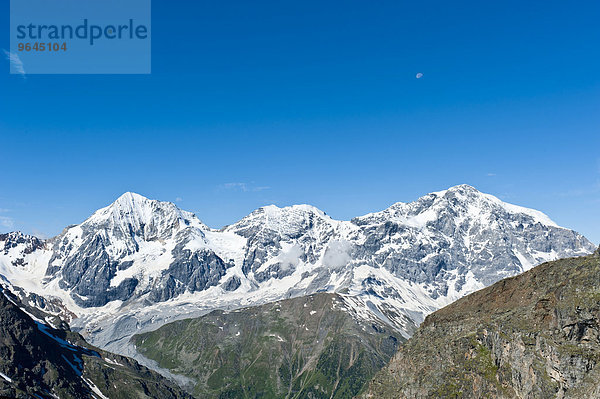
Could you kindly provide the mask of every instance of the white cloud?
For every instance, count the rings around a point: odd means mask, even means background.
[[[329,244],[327,248],[323,257],[323,264],[333,269],[337,269],[345,266],[349,264],[352,259],[349,253],[351,252],[352,246],[350,242],[343,240],[332,240]]]
[[[182,197],[176,197],[175,201],[178,202],[179,202],[183,201]]]
[[[26,74],[23,63],[18,54],[3,50],[6,58],[17,73],[21,74],[23,77]]]
[[[303,253],[302,249],[297,245],[293,245],[287,252],[283,252],[279,254],[278,259],[280,263],[280,269],[283,271],[288,270],[291,268],[295,268],[298,266],[301,257]]]

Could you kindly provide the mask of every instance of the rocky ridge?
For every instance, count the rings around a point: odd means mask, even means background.
[[[543,264],[518,276],[500,281],[489,287],[471,294],[428,316],[420,328],[373,380],[362,398],[562,398],[600,398],[600,369],[598,365],[600,361],[600,250],[593,255],[560,260]]]
[[[17,297],[10,292],[5,285],[0,285],[0,397],[26,399],[33,398],[92,398],[96,399],[117,398],[163,398],[167,399],[190,398],[190,396],[160,375],[147,369],[131,359],[106,352],[88,345],[80,335],[63,328],[54,328],[43,320],[53,318],[49,315],[44,315],[37,309],[37,317],[27,311],[27,306],[22,304]]]

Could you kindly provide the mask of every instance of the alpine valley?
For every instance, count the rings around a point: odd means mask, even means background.
[[[411,337],[426,316],[466,295],[551,260],[592,254],[596,247],[582,235],[559,226],[541,212],[509,204],[464,184],[427,195],[411,203],[394,203],[390,208],[346,221],[335,220],[311,205],[298,205],[281,208],[272,205],[258,209],[236,223],[217,230],[204,225],[194,214],[179,209],[174,203],[151,200],[134,193],[125,193],[110,205],[99,210],[79,225],[69,226],[59,235],[46,241],[17,232],[0,235],[0,278],[13,298],[45,314],[48,325],[64,323],[96,347],[133,358],[175,380],[195,394],[218,396],[215,381],[234,392],[252,392],[242,378],[244,370],[237,370],[233,380],[222,376],[227,367],[214,363],[216,359],[239,359],[245,353],[258,356],[260,363],[252,366],[275,383],[266,388],[276,397],[350,397],[362,388],[349,386],[342,376],[357,376],[350,368],[355,363],[370,377],[390,359],[398,344]],[[202,357],[209,366],[195,367],[192,361],[168,357],[158,349],[177,350],[177,343],[166,339],[174,332],[207,331],[210,340],[187,334],[200,358],[206,350],[217,351],[219,333],[232,344],[222,351],[223,356]],[[284,348],[283,342],[298,342],[299,355],[264,357],[270,341]],[[266,350],[250,348],[242,335],[247,334]],[[315,386],[321,387],[321,395],[310,390]],[[354,346],[339,349],[340,342]],[[334,335],[348,339],[325,339]],[[326,356],[334,351],[342,357]],[[310,322],[312,317],[320,317],[319,322]],[[312,339],[321,341],[321,345],[313,345]]]

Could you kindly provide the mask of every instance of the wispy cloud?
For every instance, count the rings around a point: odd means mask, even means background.
[[[42,239],[46,239],[50,237],[47,234],[40,230],[34,227],[33,229],[32,227],[32,234],[38,238]]]
[[[228,190],[244,191],[244,192],[248,191],[248,188],[246,183],[236,182],[232,182],[234,183],[225,183],[220,186],[220,188]]]
[[[184,200],[183,199],[182,197],[176,197],[175,200],[176,202],[180,202]]]
[[[502,192],[504,193],[495,194],[498,198],[504,201],[510,201],[515,199],[516,198],[517,198],[514,193],[506,192]]]
[[[583,188],[577,188],[571,189],[564,191],[555,193],[556,196],[561,197],[581,197],[593,195],[596,195],[600,193],[600,180],[598,180],[590,186]]]
[[[0,215],[0,226],[6,228],[12,228],[14,225],[14,221],[11,217]],[[10,212],[10,210],[5,208],[0,208],[0,214]]]
[[[487,173],[488,178],[489,177],[493,177],[498,175],[495,173]]]
[[[253,182],[249,183],[239,182],[232,182],[230,183],[225,183],[219,186],[220,189],[244,192],[257,192],[267,190],[271,188],[267,186],[256,186]]]
[[[567,198],[570,197],[580,197],[590,193],[590,191],[589,190],[579,189],[570,189],[572,190],[568,190],[556,193],[556,196],[561,197]]]
[[[7,228],[11,228],[14,226],[14,222],[12,218],[5,216],[0,216],[0,226]]]
[[[24,67],[23,63],[18,54],[10,52],[10,51],[3,50],[4,53],[6,58],[17,73],[22,75],[24,78],[26,73]]]

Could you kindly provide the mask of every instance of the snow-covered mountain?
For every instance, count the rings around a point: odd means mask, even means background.
[[[357,317],[371,318],[375,315],[408,337],[427,314],[471,292],[548,260],[591,253],[595,246],[578,233],[558,226],[542,213],[506,203],[464,184],[443,191],[429,194],[411,203],[398,203],[385,210],[346,221],[334,220],[313,206],[301,205],[282,208],[269,206],[258,209],[238,222],[219,230],[209,228],[191,213],[180,210],[172,203],[150,200],[134,193],[126,193],[109,206],[99,210],[81,224],[68,227],[58,236],[45,241],[18,233],[0,235],[0,274],[13,285],[51,301],[57,313],[68,314],[72,328],[81,331],[94,344],[128,355],[125,344],[132,334],[157,328],[168,321],[200,315],[217,308],[229,309],[324,291],[342,293],[355,308]]]

